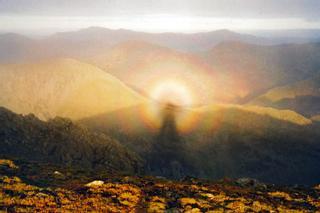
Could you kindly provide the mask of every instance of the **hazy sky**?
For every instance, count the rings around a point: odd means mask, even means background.
[[[320,0],[0,0],[0,31],[3,32],[47,33],[57,31],[70,30],[93,26],[99,26],[113,28],[125,28],[144,31],[155,32],[171,31],[186,32],[208,31],[212,30],[225,28],[233,30],[280,29],[311,29],[320,28]]]

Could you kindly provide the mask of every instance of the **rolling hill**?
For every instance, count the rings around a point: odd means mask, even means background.
[[[138,41],[128,41],[114,46],[104,53],[85,60],[114,75],[132,87],[144,92],[148,89],[148,83],[151,82],[159,76],[165,76],[171,79],[176,79],[189,82],[196,87],[191,89],[196,93],[198,97],[202,97],[199,104],[226,103],[244,103],[249,101],[275,87],[280,87],[310,78],[319,75],[319,70],[320,64],[318,59],[320,55],[320,47],[319,43],[298,44],[286,44],[269,46],[265,46],[240,42],[223,42],[215,46],[211,50],[199,53],[183,53],[164,47],[155,45],[151,43]]]
[[[318,76],[313,77],[313,78],[297,82],[280,87],[273,88],[262,95],[249,102],[248,104],[253,105],[267,106],[280,109],[288,109],[293,110],[302,114],[306,116],[311,117],[316,115],[320,113],[320,77]]]
[[[66,58],[74,58],[78,60],[93,64],[119,78],[135,90],[145,94],[146,84],[154,80],[159,73],[170,73],[167,78],[189,81],[196,88],[192,88],[200,99],[199,104],[224,103],[245,103],[275,87],[282,86],[313,77],[318,73],[320,65],[319,61],[320,47],[318,43],[280,44],[274,41],[244,34],[235,33],[227,30],[221,30],[203,33],[189,34],[161,33],[157,34],[138,32],[127,30],[113,30],[96,27],[92,27],[72,32],[62,32],[40,39],[32,39],[16,34],[8,34],[0,35],[0,45],[4,47],[0,51],[0,63],[13,63],[28,62],[38,63],[39,59]],[[141,76],[148,76],[141,80]]]
[[[2,94],[0,98],[0,105],[6,107],[15,112],[24,114],[33,113],[42,119],[52,118],[56,116],[61,116],[73,119],[78,119],[91,116],[105,112],[111,111],[138,104],[144,101],[144,98],[136,93],[126,86],[120,81],[103,71],[91,65],[87,64],[71,59],[55,59],[32,64],[0,65],[0,93]]]
[[[247,96],[244,100],[248,100],[264,93],[271,88],[281,86],[314,77],[315,75],[319,74],[320,63],[318,59],[320,55],[320,43],[298,44],[287,44],[271,46],[265,46],[250,44],[239,42],[223,42],[210,50],[202,54],[202,58],[209,64],[213,66],[227,77],[231,78],[234,84],[240,84]]]
[[[204,107],[190,111],[194,119],[195,125],[189,131],[172,133],[161,133],[164,126],[154,129],[150,129],[143,118],[138,115],[142,108],[134,107],[116,112],[99,115],[78,121],[93,131],[102,132],[113,137],[148,161],[156,156],[158,160],[162,158],[151,153],[163,151],[162,146],[169,146],[164,144],[166,139],[172,143],[181,143],[178,149],[174,149],[176,156],[183,155],[183,161],[188,163],[188,169],[183,171],[184,175],[216,179],[226,177],[238,178],[243,177],[252,177],[269,183],[292,184],[296,183],[315,184],[320,176],[317,170],[317,162],[320,158],[320,145],[318,141],[319,135],[317,131],[318,126],[308,119],[292,111],[259,107],[233,106],[216,106]],[[167,153],[163,153],[162,160],[169,161],[167,169],[172,169],[173,173],[180,175],[177,171],[181,162]],[[165,176],[169,173],[160,170],[153,174]],[[179,139],[172,138],[176,133]],[[126,119],[125,123],[121,122]]]
[[[316,115],[310,118],[313,120],[314,121],[320,122],[320,115]]]
[[[197,99],[194,105],[205,104],[211,104],[215,102],[234,102],[242,93],[241,89],[226,79],[222,73],[205,63],[198,57],[192,54],[179,52],[171,49],[146,42],[136,41],[129,41],[114,46],[110,50],[103,54],[95,56],[86,60],[87,62],[96,66],[117,77],[131,87],[143,92],[145,94],[149,94],[152,86],[167,81],[173,81],[184,82],[195,95]]]
[[[320,156],[319,141],[318,143],[319,134],[317,130],[319,126],[313,123],[308,119],[294,112],[286,110],[277,110],[269,108],[235,107],[210,108],[201,112],[203,120],[196,129],[189,133],[189,149],[194,151],[194,161],[203,166],[203,175],[210,178],[233,177],[251,177],[271,183],[286,184],[300,183],[311,184],[315,183],[320,174],[316,172],[317,162]]]

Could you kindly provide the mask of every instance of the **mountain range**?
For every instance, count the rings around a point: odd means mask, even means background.
[[[112,30],[104,28],[92,27],[77,31],[58,33],[46,37],[35,39],[16,34],[6,34],[0,35],[0,63],[34,63],[55,58],[71,58],[94,65],[106,72],[115,76],[132,88],[141,93],[148,94],[146,82],[151,81],[163,72],[171,74],[167,78],[176,78],[183,81],[192,81],[193,89],[201,99],[195,104],[228,103],[245,103],[275,87],[283,86],[299,81],[314,77],[318,73],[319,61],[319,43],[290,43],[271,41],[265,38],[242,34],[226,30],[221,30],[204,33],[188,34],[163,33],[157,34],[138,32],[126,30]],[[175,46],[189,47],[194,45],[196,50],[183,50]],[[219,92],[207,92],[207,90],[217,91]]]
[[[136,40],[143,41],[185,52],[199,52],[207,50],[222,42],[229,41],[234,41],[260,45],[272,45],[284,43],[300,43],[313,42],[317,41],[317,37],[311,36],[312,39],[304,38],[295,39],[297,35],[293,34],[291,40],[289,35],[286,39],[274,37],[263,37],[242,33],[233,32],[225,29],[207,32],[184,34],[186,33],[150,33],[140,32],[123,29],[115,30],[99,27],[88,27],[90,28],[81,29],[77,31],[67,32],[61,32],[51,35],[39,38],[31,38],[19,34],[7,33],[0,35],[0,43],[3,48],[0,52],[0,63],[23,61],[41,59],[58,56],[63,57],[71,57],[75,58],[95,55],[103,52],[113,46],[129,40]]]
[[[226,30],[221,30],[204,33],[189,34],[171,33],[165,33],[157,34],[131,31],[129,30],[113,30],[105,28],[95,27],[88,28],[72,32],[62,32],[38,39],[29,38],[18,34],[9,33],[0,35],[0,46],[5,47],[0,49],[0,62],[2,63],[33,60],[42,59],[59,56],[62,57],[71,57],[75,58],[96,55],[103,52],[113,46],[120,43],[130,40],[138,40],[148,42],[182,51],[199,51],[208,49],[222,41],[226,41],[231,40],[258,43],[270,43],[265,39],[256,37],[251,35],[241,34]]]
[[[251,177],[271,183],[288,184],[315,184],[319,180],[318,163],[320,159],[319,129],[320,43],[281,43],[277,41],[224,30],[194,34],[181,34],[169,33],[153,34],[122,30],[112,30],[100,28],[89,28],[78,31],[59,33],[40,39],[33,39],[15,34],[0,35],[0,92],[0,112],[1,126],[0,131],[1,155],[10,157],[83,167],[88,169],[115,168],[120,170],[177,179],[186,176],[192,176],[215,179],[226,177],[236,178]],[[197,98],[190,107],[159,103],[151,98],[150,86],[173,79],[185,83]],[[147,111],[151,105],[165,112],[157,118],[156,124],[151,121]],[[189,121],[182,121],[186,131],[180,130],[180,114],[188,115]]]

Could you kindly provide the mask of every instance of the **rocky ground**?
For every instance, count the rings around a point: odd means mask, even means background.
[[[186,178],[180,181],[173,181],[158,177],[138,177],[112,173],[96,174],[89,171],[82,171],[31,162],[13,161],[3,158],[0,162],[0,212],[59,212],[63,211],[72,212],[96,211],[101,212],[315,212],[320,211],[320,186],[310,187],[281,187],[264,184],[252,179],[224,180],[214,182],[205,180]]]

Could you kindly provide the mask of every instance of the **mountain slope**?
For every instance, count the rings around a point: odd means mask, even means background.
[[[192,120],[191,127],[187,132],[179,131],[174,135],[180,139],[175,141],[185,144],[184,150],[175,149],[175,153],[184,154],[184,161],[188,162],[191,168],[182,168],[187,175],[214,179],[226,177],[238,178],[243,177],[252,177],[264,181],[272,183],[289,184],[287,183],[316,184],[320,174],[317,169],[320,158],[320,149],[318,125],[313,123],[308,119],[292,111],[259,107],[231,106],[211,106],[192,110],[188,112]],[[139,115],[143,106],[125,109],[120,111],[84,119],[80,123],[95,131],[103,132],[116,138],[123,144],[147,160],[153,157],[152,153],[157,153],[159,138],[171,139],[173,134],[163,135],[162,130],[165,124],[151,129],[145,121],[145,117]],[[180,164],[174,159],[161,157],[168,162],[167,169]],[[181,170],[179,166],[172,170]],[[168,173],[159,173],[156,175],[165,175]],[[120,120],[128,121],[124,123]]]
[[[37,116],[43,119],[52,118],[56,116],[68,117],[73,119],[77,119],[134,105],[142,102],[143,98],[124,85],[122,82],[103,71],[91,65],[70,59],[57,59],[34,64],[0,65],[0,93],[2,94],[0,98],[0,105],[19,113],[33,113]]]
[[[251,177],[271,183],[286,184],[292,183],[314,184],[320,176],[320,173],[316,171],[320,157],[320,144],[318,140],[320,136],[317,130],[318,126],[310,123],[311,121],[296,113],[288,111],[280,111],[271,109],[244,107],[214,107],[200,111],[200,115],[201,121],[195,129],[186,136],[188,143],[189,150],[194,151],[193,158],[196,163],[196,167],[202,167],[201,174],[206,177],[215,178],[230,177],[234,178],[245,177]]]
[[[136,155],[130,152],[116,141],[104,135],[94,134],[85,129],[73,124],[70,120],[57,118],[44,122],[38,119],[32,114],[26,116],[18,115],[2,107],[0,109],[0,155],[14,158],[57,164],[79,168],[88,169],[99,169],[136,172],[140,169],[139,165],[140,161]]]
[[[116,45],[105,53],[88,59],[88,62],[93,64],[113,74],[129,85],[142,91],[148,89],[147,82],[152,82],[160,76],[180,80],[184,82],[188,82],[195,87],[191,89],[201,99],[199,104],[224,103],[244,103],[264,93],[271,88],[289,84],[309,78],[319,74],[320,43],[300,44],[293,44],[269,46],[264,46],[251,44],[240,42],[224,42],[217,45],[209,51],[196,54],[188,54],[175,51],[171,49],[140,41],[130,41]]]
[[[6,33],[8,34],[4,34],[0,35],[0,44],[1,48],[0,53],[0,63],[15,63],[20,61],[24,61],[30,59],[30,56],[34,54],[33,48],[37,49],[37,41],[21,35],[12,33]]]
[[[288,122],[295,125],[308,125],[312,123],[313,122],[309,119],[299,114],[294,111],[286,110],[280,110],[268,107],[253,106],[231,105],[216,105],[218,106],[212,105],[214,106],[208,106],[202,107],[198,110],[202,113],[211,112],[217,112],[222,113],[226,115],[231,115],[227,117],[233,120],[230,122],[241,122],[244,120],[243,119],[232,117],[236,115],[242,116],[242,114],[248,114],[246,113],[257,115],[255,116],[269,117],[272,119],[278,120],[281,122]],[[262,121],[258,123],[263,123],[263,121]],[[235,115],[234,113],[230,112],[235,112]],[[250,124],[249,121],[248,124]],[[257,124],[257,122],[254,123]]]
[[[264,93],[269,89],[309,78],[317,74],[320,66],[319,58],[320,50],[319,43],[293,44],[286,44],[270,46],[261,46],[267,43],[256,37],[236,33],[225,30],[204,33],[190,34],[176,34],[172,33],[154,34],[137,32],[125,30],[114,30],[93,27],[73,32],[58,33],[39,40],[27,38],[12,34],[0,36],[0,42],[4,48],[0,50],[0,62],[7,62],[36,61],[43,58],[68,57],[91,63],[116,76],[138,91],[145,87],[147,82],[153,81],[161,73],[170,73],[167,77],[172,79],[176,78],[191,82],[197,88],[191,88],[200,98],[200,104],[217,103],[244,103]],[[183,53],[178,51],[184,49],[192,50]],[[148,79],[140,77],[149,75]]]
[[[241,42],[225,42],[218,45],[208,52],[203,53],[202,57],[205,61],[213,66],[227,77],[230,77],[234,84],[240,84],[249,97],[247,99],[263,93],[276,86],[281,86],[312,77],[318,74],[319,72],[320,63],[318,59],[320,56],[320,43],[298,44],[292,44],[269,46],[263,46],[243,43]]]
[[[311,118],[314,122],[315,121],[320,122],[320,115],[316,115]]]
[[[191,93],[195,93],[195,105],[202,104],[210,104],[216,102],[232,102],[241,95],[241,89],[227,80],[220,71],[212,67],[207,64],[195,55],[176,51],[175,50],[145,42],[137,41],[127,41],[114,46],[106,53],[90,58],[86,61],[110,73],[129,85],[146,94],[149,94],[154,86],[168,81],[181,82],[187,86]]]
[[[274,88],[268,91],[264,94],[256,98],[248,103],[248,104],[252,105],[256,105],[267,106],[276,108],[281,109],[288,109],[296,111],[306,116],[311,117],[320,113],[320,77],[317,76],[310,79],[305,80],[296,82],[292,84]]]

